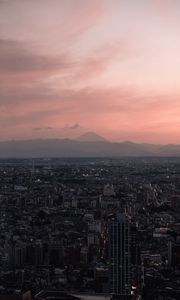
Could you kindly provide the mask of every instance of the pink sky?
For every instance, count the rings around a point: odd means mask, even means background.
[[[180,11],[180,0],[44,0],[0,0],[0,140],[55,137],[60,138],[73,138],[87,131],[95,131],[110,140],[115,141],[131,140],[137,142],[160,143],[180,143]]]

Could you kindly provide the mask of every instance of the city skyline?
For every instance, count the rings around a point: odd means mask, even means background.
[[[134,0],[97,0],[87,1],[77,0],[61,1],[41,0],[31,1],[13,0],[0,0],[0,7],[0,140],[43,138],[74,138],[88,131],[94,131],[112,141],[119,141],[130,140],[135,142],[144,143],[166,144],[170,143],[179,144],[180,114],[180,97],[179,80],[180,76],[179,59],[180,42],[179,38],[180,30],[180,2],[176,0],[172,1],[166,0]]]

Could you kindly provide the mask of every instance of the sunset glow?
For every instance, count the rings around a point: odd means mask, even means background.
[[[180,143],[180,11],[180,0],[174,0],[39,0],[0,0],[0,140],[40,138],[73,138],[87,131],[95,131],[111,141],[118,141],[131,140],[131,141],[163,144],[170,143]]]

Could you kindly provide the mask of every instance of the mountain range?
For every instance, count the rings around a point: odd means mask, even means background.
[[[102,137],[97,134],[92,132],[89,132],[84,134],[76,139],[43,139],[21,140],[4,141],[0,142],[0,158],[25,158],[32,157],[36,158],[45,157],[112,157],[131,156],[135,157],[144,156],[175,157],[180,157],[180,145],[170,144],[166,145],[144,144],[146,143],[140,144],[128,141],[117,143],[119,142],[112,142],[108,141]]]

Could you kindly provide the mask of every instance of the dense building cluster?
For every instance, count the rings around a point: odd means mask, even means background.
[[[161,299],[179,299],[180,291],[180,159],[172,158],[125,158],[121,159],[54,159],[0,160],[0,290],[1,294],[24,292],[30,290],[34,295],[43,290],[67,291],[76,294],[82,293],[99,294],[125,295],[134,299],[138,297],[146,300]]]

